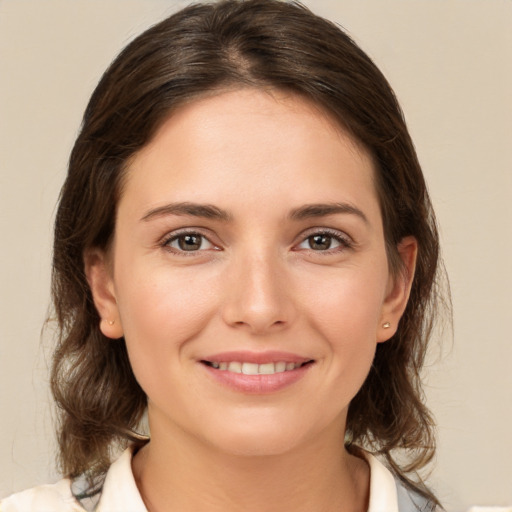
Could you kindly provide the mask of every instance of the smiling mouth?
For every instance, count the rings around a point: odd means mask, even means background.
[[[275,362],[270,362],[261,364],[249,362],[234,361],[226,362],[213,362],[204,360],[200,361],[207,366],[218,370],[247,375],[270,375],[292,371],[313,363],[313,360],[298,363],[281,361]]]

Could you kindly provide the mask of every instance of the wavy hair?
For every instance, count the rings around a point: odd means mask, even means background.
[[[178,107],[197,98],[230,88],[251,87],[291,91],[318,105],[371,154],[376,166],[376,185],[383,221],[388,259],[393,272],[402,272],[397,246],[404,237],[413,235],[418,243],[418,258],[410,299],[395,335],[387,342],[378,345],[369,376],[349,407],[347,426],[350,442],[382,455],[399,478],[433,503],[439,502],[416,474],[432,459],[435,449],[434,422],[424,402],[420,374],[441,297],[437,283],[440,274],[439,243],[435,219],[423,175],[401,109],[388,82],[368,56],[337,25],[317,16],[299,3],[274,0],[226,0],[218,2],[190,5],[141,34],[122,51],[102,77],[87,106],[80,131],[72,151],[56,217],[52,285],[53,304],[60,332],[53,360],[51,383],[59,414],[60,468],[71,477],[84,473],[94,476],[106,471],[114,449],[140,439],[134,434],[146,409],[147,399],[131,370],[124,341],[113,342],[102,335],[84,269],[83,253],[90,248],[107,249],[114,233],[116,211],[127,161],[149,142],[157,129]],[[405,450],[407,461],[399,463],[396,453]]]

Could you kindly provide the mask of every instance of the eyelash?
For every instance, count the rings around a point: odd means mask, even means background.
[[[161,247],[168,251],[181,256],[193,256],[197,253],[206,250],[221,250],[214,243],[210,241],[208,237],[202,233],[196,230],[183,230],[185,231],[175,232],[167,235],[160,243]],[[201,239],[201,246],[205,241],[212,245],[212,249],[203,249],[193,250],[189,251],[181,249],[171,247],[170,244],[175,241],[177,241],[181,238],[186,236],[197,237]]]
[[[193,256],[197,253],[207,250],[222,250],[217,246],[204,234],[196,230],[184,230],[184,231],[169,233],[160,243],[161,247],[168,251],[181,256]],[[340,246],[333,248],[328,248],[325,250],[315,250],[310,247],[305,249],[320,255],[329,255],[349,249],[353,248],[355,244],[349,236],[339,231],[325,228],[315,228],[305,235],[301,235],[301,240],[299,244],[295,244],[294,248],[306,243],[315,236],[326,236],[338,243]],[[177,241],[182,237],[193,236],[201,238],[201,246],[205,240],[213,248],[205,249],[200,249],[188,251],[183,249],[172,248],[170,245],[172,242]]]
[[[334,248],[329,248],[325,250],[315,250],[310,247],[308,250],[322,256],[325,255],[331,255],[335,253],[354,248],[354,242],[349,236],[342,232],[336,230],[325,228],[315,228],[305,235],[307,236],[302,235],[302,241],[296,245],[301,245],[308,242],[312,238],[316,236],[327,236],[339,244],[339,246]]]

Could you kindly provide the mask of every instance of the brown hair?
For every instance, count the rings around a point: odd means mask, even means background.
[[[107,469],[113,448],[138,439],[129,432],[136,430],[146,407],[146,396],[134,378],[123,341],[113,342],[103,337],[84,271],[83,252],[92,247],[106,249],[112,239],[123,174],[128,159],[148,143],[161,123],[181,104],[222,88],[246,86],[288,90],[300,94],[325,110],[373,155],[377,170],[377,188],[381,206],[389,261],[393,272],[401,271],[396,245],[406,236],[415,236],[419,247],[417,266],[410,299],[395,336],[387,343],[379,344],[369,376],[348,409],[348,433],[354,443],[383,455],[398,477],[422,495],[437,503],[435,498],[422,482],[408,476],[425,466],[433,457],[435,446],[432,418],[424,404],[420,375],[435,316],[438,296],[439,250],[435,220],[422,172],[399,106],[389,84],[367,55],[338,26],[315,15],[300,4],[273,0],[224,1],[187,7],[143,33],[125,48],[104,74],[86,109],[81,130],[71,154],[68,175],[63,188],[56,218],[52,293],[60,334],[54,357],[51,382],[60,417],[59,441],[61,470],[72,477],[85,472],[93,476]],[[406,465],[396,463],[395,450],[405,449],[409,459]]]

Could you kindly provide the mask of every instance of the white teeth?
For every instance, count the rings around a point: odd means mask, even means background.
[[[223,371],[229,371],[235,373],[242,373],[246,375],[271,375],[276,373],[280,373],[293,370],[302,366],[302,363],[297,363],[280,361],[275,363],[272,362],[261,364],[246,362],[231,361],[233,362],[212,362],[210,363],[212,367]]]
[[[284,372],[286,369],[286,363],[284,362],[278,362],[276,363],[275,364],[275,372]]]
[[[244,362],[242,365],[242,373],[248,375],[257,375],[259,372],[259,365],[255,363],[250,363]]]
[[[260,364],[258,369],[258,373],[263,374],[271,374],[276,373],[276,368],[274,363],[267,363],[265,364]]]
[[[242,373],[242,363],[238,362],[230,362],[228,365],[228,366],[227,370],[236,373]]]

